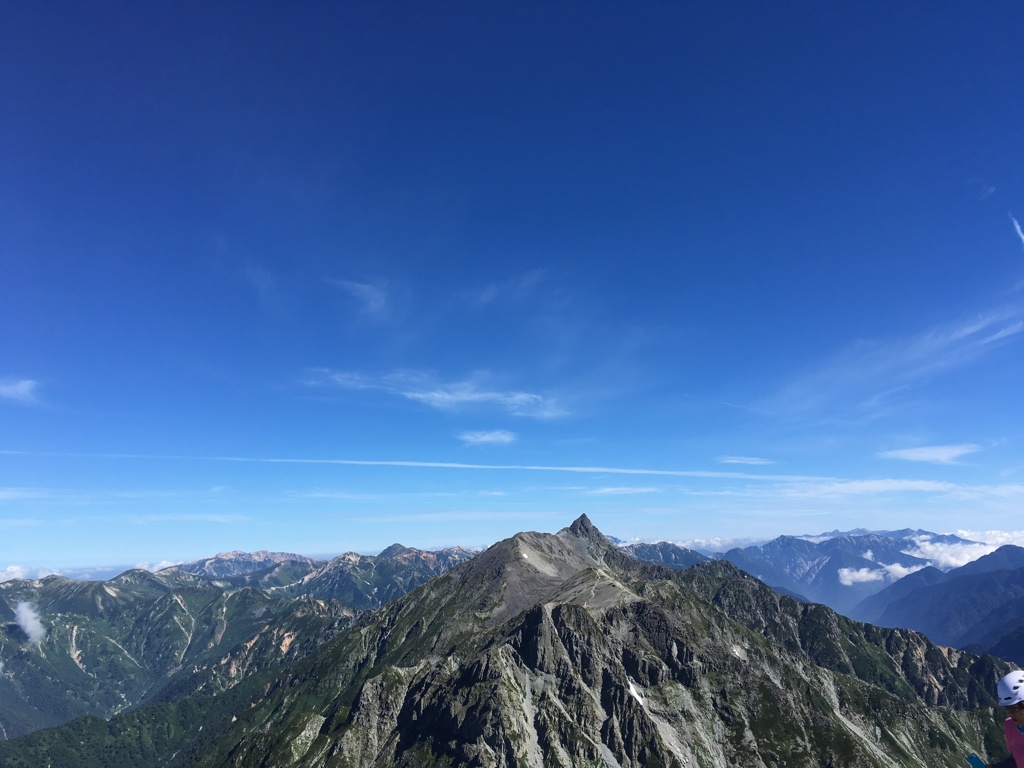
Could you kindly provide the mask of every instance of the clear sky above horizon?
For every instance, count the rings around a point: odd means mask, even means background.
[[[1024,498],[1024,3],[927,3],[378,3],[10,3],[0,18],[0,570],[191,559],[229,549],[373,553],[396,541],[412,546],[485,545],[521,530],[556,531],[584,512],[608,535],[677,540],[760,537],[841,529],[1020,530]]]

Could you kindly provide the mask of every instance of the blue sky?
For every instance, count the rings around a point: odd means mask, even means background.
[[[6,8],[0,30],[0,537],[0,570],[190,559],[228,549],[374,553],[396,540],[411,546],[485,545],[520,530],[557,530],[585,511],[609,535],[678,540],[763,537],[858,527],[1016,532],[1024,502],[1024,56],[1020,2],[983,3],[498,3],[21,3]]]

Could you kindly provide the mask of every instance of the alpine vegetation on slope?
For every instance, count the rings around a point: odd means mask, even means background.
[[[44,755],[59,754],[77,767],[129,765],[143,754],[150,763],[172,766],[283,766],[329,768],[404,766],[582,767],[843,766],[959,766],[965,753],[1000,742],[1000,734],[991,716],[993,686],[1006,667],[996,659],[940,648],[915,632],[879,629],[847,620],[824,606],[803,604],[777,594],[726,562],[705,563],[682,572],[642,563],[617,550],[583,517],[556,534],[520,533],[371,614],[312,653],[280,670],[262,669],[219,696],[196,695],[122,716],[102,726],[83,722],[0,746],[4,766],[28,766]]]
[[[338,604],[278,597],[250,588],[224,589],[201,577],[178,571],[167,571],[157,574],[134,569],[106,582],[80,582],[53,575],[37,581],[19,580],[0,583],[0,659],[5,664],[0,674],[0,738],[13,738],[39,728],[56,726],[83,714],[108,717],[158,694],[176,675],[188,675],[202,660],[220,657],[224,652],[272,625],[277,631],[296,633],[296,622],[308,632],[322,633],[340,621],[347,623],[354,612]]]

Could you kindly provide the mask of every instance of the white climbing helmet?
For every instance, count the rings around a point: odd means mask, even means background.
[[[1012,706],[1024,701],[1024,671],[1018,669],[1011,672],[1006,675],[999,681],[997,689],[997,694],[1000,706]]]

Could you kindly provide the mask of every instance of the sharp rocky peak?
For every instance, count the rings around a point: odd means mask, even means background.
[[[583,538],[595,543],[611,545],[611,543],[592,522],[586,514],[581,514],[568,528],[563,530],[568,532],[579,538]]]
[[[413,550],[399,543],[394,543],[379,553],[378,558],[392,558]]]

